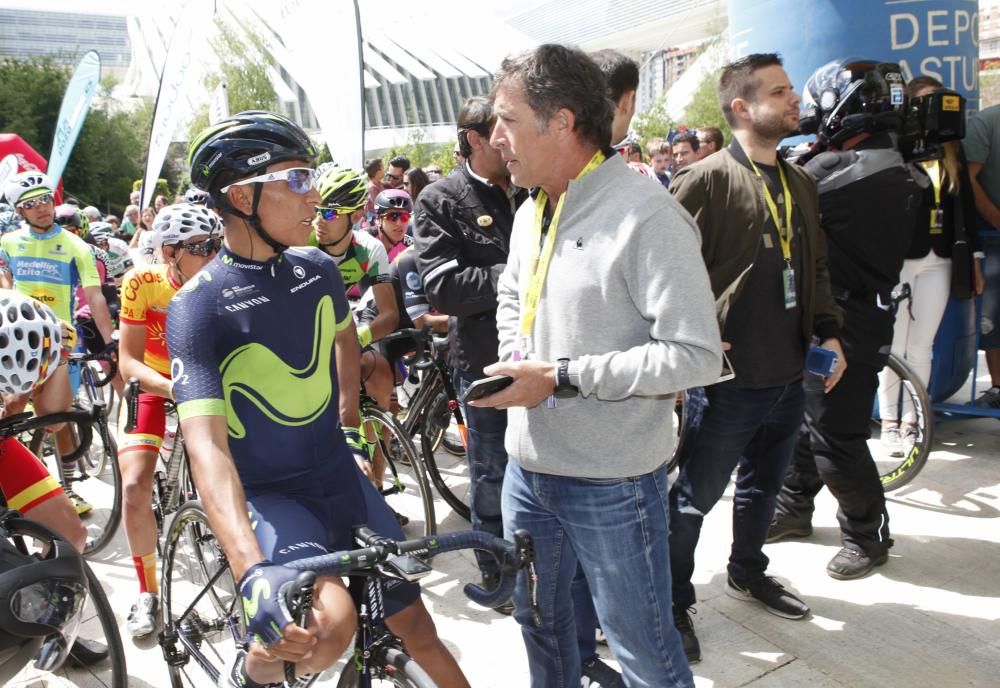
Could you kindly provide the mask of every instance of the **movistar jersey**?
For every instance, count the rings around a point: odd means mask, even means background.
[[[175,396],[181,420],[197,416],[224,415],[227,419],[230,449],[244,487],[249,491],[272,489],[278,484],[291,489],[316,487],[318,476],[351,476],[343,485],[322,486],[326,494],[357,493],[354,461],[339,428],[339,396],[334,344],[336,334],[352,321],[339,270],[329,256],[314,248],[293,248],[276,259],[263,263],[248,260],[224,250],[180,289],[168,307],[167,334]]]
[[[341,256],[330,255],[337,264],[347,289],[358,285],[358,294],[362,293],[375,284],[387,283],[391,282],[389,263],[385,248],[378,239],[363,231],[352,231],[352,239],[346,252]],[[319,247],[314,231],[310,237],[310,245]]]
[[[99,287],[101,283],[94,258],[86,242],[55,224],[51,230],[43,234],[37,234],[26,228],[5,234],[0,239],[0,269],[9,271],[12,275],[15,289],[40,301],[51,308],[57,317],[71,323],[74,310],[74,289],[77,284],[85,288],[93,286]]]

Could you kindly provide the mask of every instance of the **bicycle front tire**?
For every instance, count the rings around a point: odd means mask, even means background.
[[[398,688],[436,688],[436,684],[422,668],[404,652],[394,647],[380,647],[374,651],[369,664],[371,682],[363,684],[361,673],[354,659],[349,659],[337,683],[337,688],[358,688],[363,685],[371,685],[374,688],[381,686],[392,686]]]
[[[881,411],[872,414],[872,441],[869,445],[879,473],[883,488],[887,492],[899,489],[913,480],[926,464],[933,441],[934,418],[932,405],[926,389],[915,372],[905,361],[890,354],[886,367],[899,378],[899,389],[896,396],[898,407],[893,415],[899,420],[905,404],[912,406],[915,422],[916,438],[911,446],[903,446],[898,457],[883,448],[881,440]]]

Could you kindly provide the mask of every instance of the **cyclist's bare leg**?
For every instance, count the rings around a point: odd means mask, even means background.
[[[72,394],[68,366],[60,366],[47,381],[36,389],[32,396],[36,416],[40,416],[69,411],[72,407]],[[64,423],[46,427],[48,430],[57,433],[57,442],[60,453],[64,455],[72,452],[76,447],[76,443],[72,433],[63,432],[66,426]]]
[[[86,543],[87,531],[68,497],[61,491],[56,495],[43,501],[24,513],[25,517],[38,522],[52,530],[71,543],[78,551],[82,552]]]
[[[352,641],[357,627],[357,613],[349,592],[340,578],[323,576],[317,579],[313,603],[313,611],[305,625],[317,635],[317,642],[308,658],[297,663],[297,675],[318,673],[334,665]],[[257,683],[280,682],[284,680],[284,664],[272,656],[258,644],[254,644],[247,658],[247,673]]]
[[[387,360],[379,353],[372,350],[362,352],[361,363],[362,380],[366,391],[375,401],[379,408],[387,410],[390,405],[394,379],[391,368]],[[386,468],[386,462],[380,451],[376,451],[372,464],[373,483],[378,487],[382,484]],[[375,437],[368,437],[368,441],[376,441]]]
[[[123,521],[130,551],[133,557],[140,557],[156,551],[156,523],[151,504],[152,487],[157,455],[156,450],[138,450],[133,448],[120,452],[119,459],[122,481],[124,507],[123,512]]]
[[[991,384],[994,386],[1000,386],[1000,349],[993,349],[985,352],[985,356],[991,379]]]
[[[407,652],[430,676],[439,688],[468,688],[469,684],[457,662],[437,634],[435,625],[422,600],[418,599],[401,611],[386,619],[386,623],[391,632],[404,641]]]

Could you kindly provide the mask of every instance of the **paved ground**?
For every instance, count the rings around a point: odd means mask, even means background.
[[[767,545],[772,572],[798,591],[814,610],[811,619],[791,622],[769,614],[754,604],[733,600],[724,593],[725,565],[730,537],[731,491],[708,518],[698,553],[695,580],[700,601],[695,619],[705,660],[694,667],[698,687],[783,686],[851,687],[900,686],[912,687],[1000,686],[1000,424],[994,419],[981,419],[939,424],[934,451],[926,468],[913,483],[890,495],[891,526],[896,543],[889,563],[867,579],[841,583],[825,575],[825,564],[840,546],[834,503],[825,490],[819,500],[814,536],[804,540]],[[433,576],[425,581],[425,596],[443,638],[459,659],[473,686],[485,688],[528,684],[528,670],[516,622],[466,602],[459,587],[476,576],[472,558],[463,554],[442,557]],[[137,591],[122,535],[95,566],[122,621]],[[126,640],[131,687],[169,685],[158,647],[139,647]],[[443,530],[460,528],[462,524],[452,514],[442,523]],[[449,514],[447,506],[440,502],[439,513]]]

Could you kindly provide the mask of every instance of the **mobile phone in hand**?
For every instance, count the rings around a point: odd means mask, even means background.
[[[513,378],[506,375],[496,375],[475,381],[466,389],[461,399],[462,403],[466,403],[486,397],[504,389],[513,383]]]

